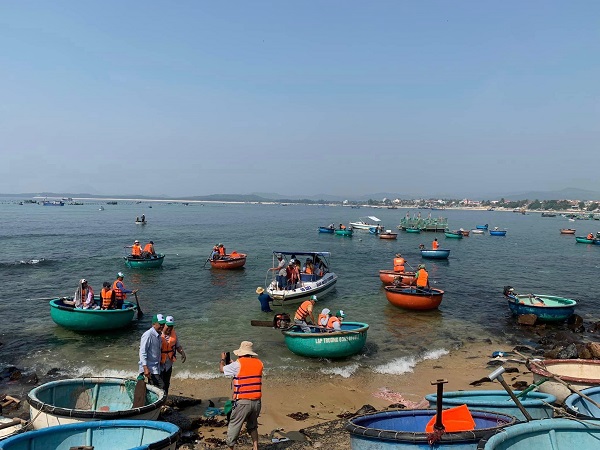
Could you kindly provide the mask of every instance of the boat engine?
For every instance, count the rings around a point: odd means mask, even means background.
[[[505,296],[514,295],[514,288],[511,286],[504,286],[503,295]]]
[[[273,321],[273,328],[280,329],[284,329],[289,328],[291,322],[289,314],[285,313],[279,313],[274,316]]]

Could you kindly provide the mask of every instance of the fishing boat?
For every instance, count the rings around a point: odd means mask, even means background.
[[[45,200],[44,202],[43,200],[43,206],[64,206],[65,204],[64,202],[59,200],[49,201]]]
[[[526,418],[507,392],[503,390],[483,390],[481,391],[465,391],[443,392],[442,401],[442,406],[446,408],[458,406],[465,404],[471,409],[475,409],[488,411],[492,411],[513,416],[523,422]],[[553,395],[539,392],[528,392],[522,395],[520,391],[514,391],[514,393],[533,419],[539,419],[552,418],[554,409],[549,405],[557,400]],[[437,394],[430,394],[425,396],[431,408],[436,408]]]
[[[352,237],[353,233],[353,232],[352,228],[347,228],[345,229],[336,229],[335,232],[336,235],[348,237]]]
[[[447,259],[449,256],[450,250],[448,249],[439,249],[433,250],[425,249],[421,249],[420,252],[421,252],[421,256],[426,259]]]
[[[370,228],[379,227],[381,220],[374,216],[366,216],[364,217],[360,217],[358,221],[354,222],[350,222],[350,226],[354,229],[365,230],[369,230]]]
[[[304,333],[298,324],[287,330],[282,330],[285,343],[289,350],[298,355],[307,357],[322,358],[343,358],[351,356],[360,352],[363,348],[366,342],[369,325],[365,323],[357,322],[343,322],[341,325],[341,331],[324,331],[318,327],[311,327],[311,333]]]
[[[233,269],[239,269],[243,267],[246,263],[247,255],[242,253],[238,253],[234,251],[230,254],[223,255],[218,259],[210,260],[211,267],[217,269],[226,269],[224,270]]]
[[[488,411],[470,410],[471,415],[475,428],[468,431],[446,431],[436,436],[429,432],[425,431],[427,424],[436,416],[436,410],[430,409],[414,409],[410,410],[392,410],[357,416],[350,419],[345,428],[350,434],[351,450],[409,450],[434,448],[438,450],[474,450],[478,441],[488,434],[512,425],[516,422],[516,418],[508,415]]]
[[[577,301],[570,299],[556,296],[539,294],[517,294],[511,286],[505,286],[503,293],[508,300],[508,305],[511,311],[514,315],[535,314],[540,321],[547,322],[560,322],[565,320],[573,314]]]
[[[105,210],[103,206],[100,206],[99,209],[99,211],[104,211]]]
[[[379,275],[380,279],[384,285],[393,285],[396,279],[400,277],[401,278],[400,283],[408,285],[414,284],[415,280],[415,272],[397,272],[393,270],[380,270]]]
[[[488,230],[488,224],[484,224],[486,225],[476,225],[476,229],[483,230]]]
[[[445,235],[447,238],[451,238],[462,239],[463,237],[463,235],[460,230],[456,230],[452,231],[447,230],[446,232],[445,230]]]
[[[415,310],[430,310],[438,308],[442,301],[444,290],[436,289],[419,288],[410,286],[404,287],[385,286],[385,292],[387,300],[393,305],[401,308]]]
[[[594,239],[588,239],[587,237],[583,236],[576,236],[575,239],[577,243],[581,243],[590,244],[594,243]]]
[[[161,407],[167,401],[163,389],[147,384],[144,405],[137,408],[132,405],[137,381],[132,379],[109,377],[83,377],[49,382],[35,388],[29,392],[27,400],[30,406],[30,415],[33,421],[33,429],[39,429],[55,426],[90,421],[124,419],[155,420],[159,417]]]
[[[556,374],[560,379],[573,387],[580,390],[595,387],[600,387],[600,360],[566,359],[550,359],[537,362],[529,362],[528,367],[532,373],[534,383],[541,382],[542,378],[547,380],[539,386],[538,390],[555,396],[558,404],[562,404],[571,393],[568,387],[553,378]]]
[[[473,234],[481,234],[479,235],[485,234],[485,230],[481,229],[472,229],[471,232]]]
[[[123,328],[129,325],[132,320],[137,309],[136,304],[126,301],[123,304],[123,309],[118,310],[84,309],[75,308],[64,301],[73,299],[57,298],[50,301],[50,311],[51,317],[55,323],[70,330],[88,332],[104,331]],[[95,303],[100,305],[101,301],[99,296],[94,296]]]
[[[382,239],[388,239],[393,240],[397,239],[398,233],[392,233],[392,231],[390,230],[386,230],[385,232],[381,232],[379,235],[379,238]]]
[[[294,284],[290,284],[286,277],[278,274],[276,270],[268,270],[265,281],[265,290],[274,300],[280,304],[285,304],[298,303],[309,298],[312,295],[324,295],[334,289],[336,283],[338,278],[336,274],[330,271],[330,252],[305,252],[273,251],[273,267],[278,267],[279,263],[276,255],[282,255],[284,264],[283,267],[287,267],[292,259],[299,257],[306,258],[313,266],[313,274],[300,273],[300,281]]]
[[[469,230],[465,230],[461,228],[460,230],[459,230],[461,234],[465,237],[468,237],[470,233],[470,231]]]
[[[536,450],[540,449],[565,450],[571,450],[575,449],[588,450],[597,449],[600,441],[600,428],[597,423],[580,421],[562,418],[538,420],[517,424],[485,437],[479,443],[476,450]]]
[[[576,231],[575,229],[570,229],[571,228],[567,229],[560,229],[560,234],[563,234],[574,235]]]
[[[132,256],[128,256],[124,257],[125,263],[129,268],[147,269],[160,267],[163,263],[165,256],[164,254],[157,254],[151,256],[147,258],[136,258]]]
[[[180,436],[180,430],[178,426],[168,422],[143,420],[109,420],[56,426],[40,430],[23,433],[12,437],[0,442],[0,450],[26,450],[41,449],[64,450],[83,449],[104,450],[127,449],[144,450],[148,449],[157,450],[175,450]]]
[[[415,227],[409,227],[404,230],[408,233],[419,233],[422,231],[419,228]]]
[[[493,228],[495,229],[489,230],[489,234],[492,236],[505,236],[507,231],[498,229],[498,227]]]
[[[326,233],[333,234],[335,230],[334,228],[324,227],[319,227],[318,229],[319,233]]]
[[[146,225],[147,223],[147,221],[136,220],[135,223],[137,225]]]

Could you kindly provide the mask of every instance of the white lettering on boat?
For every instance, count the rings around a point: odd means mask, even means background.
[[[342,342],[355,341],[360,339],[360,335],[343,335],[345,336],[328,337],[315,339],[315,344],[320,344],[337,343]]]

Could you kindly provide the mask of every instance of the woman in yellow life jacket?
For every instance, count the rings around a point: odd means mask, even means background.
[[[161,348],[160,375],[164,384],[165,395],[168,395],[173,364],[176,359],[176,355],[177,351],[182,357],[181,360],[183,364],[186,359],[186,355],[174,329],[175,322],[173,316],[167,316],[161,336]]]
[[[428,279],[428,273],[424,264],[420,264],[416,273],[415,272],[416,284],[417,288],[426,289],[424,288],[429,289],[430,287]]]

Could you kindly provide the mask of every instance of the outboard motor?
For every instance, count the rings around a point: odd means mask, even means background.
[[[291,322],[289,314],[285,313],[279,313],[274,316],[273,321],[273,328],[280,329],[290,328],[289,327],[291,323]]]
[[[509,295],[513,295],[514,293],[514,288],[511,286],[504,286],[503,295],[508,297]]]

